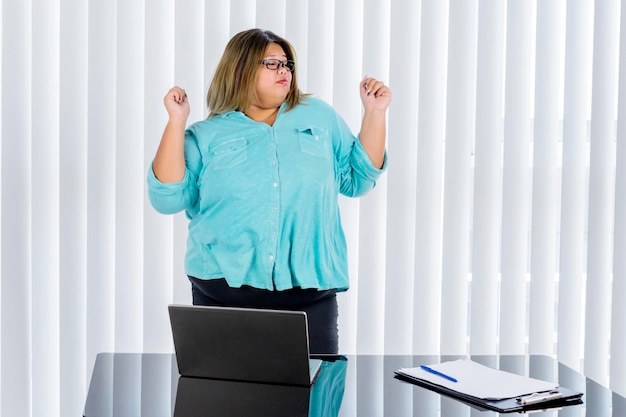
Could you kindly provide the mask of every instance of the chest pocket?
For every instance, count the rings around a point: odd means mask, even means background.
[[[211,146],[209,150],[213,160],[213,166],[215,170],[231,168],[240,164],[247,160],[247,147],[248,143],[245,138],[233,138],[221,142]]]
[[[330,139],[328,133],[325,129],[316,127],[307,127],[299,130],[298,135],[300,148],[301,152],[318,157],[328,158],[330,153]]]

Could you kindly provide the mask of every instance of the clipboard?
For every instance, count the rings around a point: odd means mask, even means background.
[[[502,413],[525,412],[564,407],[583,403],[582,398],[582,393],[549,382],[526,377],[483,366],[468,359],[446,362],[439,364],[414,368],[403,368],[395,372],[396,379],[413,384],[457,400],[482,411],[490,410]]]

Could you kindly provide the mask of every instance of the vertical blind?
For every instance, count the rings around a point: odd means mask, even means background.
[[[207,117],[203,98],[226,42],[235,32],[254,27],[270,29],[290,40],[296,48],[301,87],[335,106],[356,133],[362,116],[357,83],[367,74],[390,84],[394,98],[388,114],[388,170],[372,193],[360,199],[341,198],[342,217],[348,240],[352,289],[340,295],[340,350],[345,353],[460,355],[533,353],[551,355],[626,395],[626,140],[626,29],[626,11],[617,0],[414,0],[183,0],[1,0],[0,215],[0,416],[80,416],[96,353],[103,352],[172,352],[166,305],[192,302],[183,267],[187,221],[183,215],[157,215],[146,199],[145,178],[167,117],[161,100],[174,83],[187,89],[191,105],[190,122]]]

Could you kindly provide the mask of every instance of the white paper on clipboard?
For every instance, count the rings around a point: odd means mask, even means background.
[[[459,393],[485,400],[498,400],[521,397],[535,393],[550,391],[558,388],[558,384],[515,374],[482,365],[469,359],[462,359],[458,360],[427,365],[432,369],[454,378],[457,382],[452,381],[418,367],[412,368],[402,368],[398,372],[414,378],[421,379]]]

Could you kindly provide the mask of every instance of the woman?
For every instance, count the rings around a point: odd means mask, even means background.
[[[307,312],[311,353],[338,353],[338,344],[336,292],[348,290],[347,252],[338,206],[338,193],[354,198],[370,191],[385,168],[386,112],[391,99],[390,89],[375,78],[365,77],[359,87],[364,110],[360,134],[356,138],[338,114],[325,102],[302,93],[298,87],[295,52],[289,42],[271,32],[254,29],[237,34],[230,40],[218,65],[207,95],[209,117],[186,128],[189,106],[185,90],[175,86],[163,98],[169,119],[148,175],[150,201],[157,211],[168,214],[185,210],[189,223],[185,269],[192,284],[193,304],[295,310]]]

